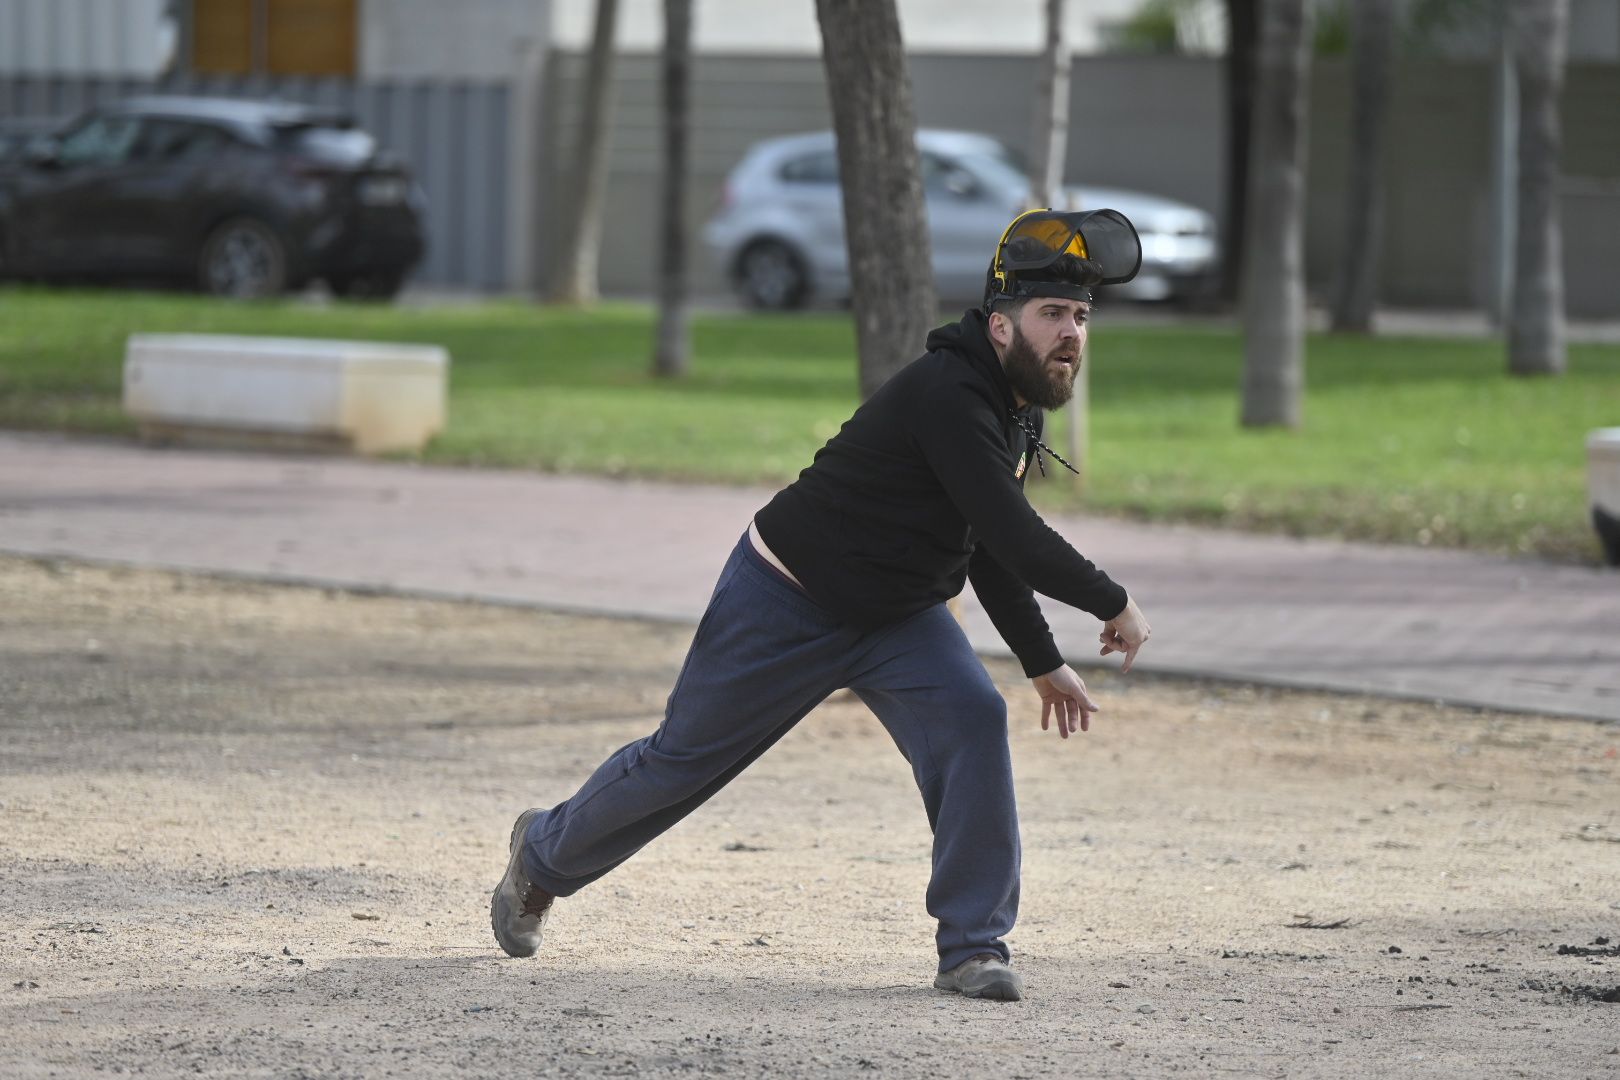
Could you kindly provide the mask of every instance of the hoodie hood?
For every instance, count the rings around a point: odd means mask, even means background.
[[[980,308],[969,308],[958,322],[939,327],[930,332],[925,342],[927,352],[951,352],[961,357],[984,375],[994,387],[1009,412],[1020,412],[1017,401],[1000,360],[988,336],[988,318]]]

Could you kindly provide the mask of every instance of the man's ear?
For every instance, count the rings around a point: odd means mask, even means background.
[[[1013,334],[1013,325],[1010,317],[1004,312],[999,311],[991,314],[988,320],[988,329],[991,340],[1002,347],[1006,347],[1010,344]]]

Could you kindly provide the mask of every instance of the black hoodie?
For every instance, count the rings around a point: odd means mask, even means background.
[[[1043,416],[1039,409],[1020,410],[988,335],[985,314],[970,309],[960,321],[929,333],[926,354],[898,372],[855,412],[797,479],[755,515],[761,537],[815,601],[855,626],[876,629],[958,595],[968,578],[1001,636],[1031,677],[1049,673],[1063,662],[1031,590],[1037,591],[1108,621],[1125,609],[1127,593],[1040,519],[1022,491],[1024,471],[1034,467],[1033,449],[1017,418],[1023,413],[1039,432]]]

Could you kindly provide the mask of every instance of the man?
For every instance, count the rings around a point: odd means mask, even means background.
[[[1017,1001],[1024,990],[1002,938],[1013,926],[1018,902],[1020,850],[1003,700],[945,604],[968,581],[1037,690],[1043,731],[1054,718],[1061,738],[1087,728],[1098,707],[1059,653],[1031,590],[1088,611],[1102,621],[1102,653],[1122,652],[1127,672],[1150,629],[1128,594],[1041,521],[1021,489],[1031,457],[1042,471],[1041,413],[1070,399],[1086,338],[1092,284],[1129,281],[1140,265],[1140,245],[1130,222],[1113,210],[1074,215],[1034,210],[1017,218],[1001,238],[987,276],[984,306],[929,335],[926,354],[898,373],[861,406],[794,482],[758,512],[721,574],[656,732],[615,752],[567,802],[521,814],[512,830],[507,871],[492,897],[491,920],[499,946],[512,957],[534,955],[553,902],[604,875],[718,791],[829,695],[847,686],[874,711],[912,766],[935,837],[927,909],[938,921],[939,974],[934,986],[972,996]]]

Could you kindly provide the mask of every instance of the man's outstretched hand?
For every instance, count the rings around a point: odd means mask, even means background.
[[[1151,630],[1145,618],[1133,599],[1128,599],[1126,607],[1118,616],[1104,624],[1099,640],[1102,645],[1100,655],[1106,656],[1114,652],[1125,653],[1125,658],[1121,670],[1121,674],[1130,672],[1139,649],[1151,637]]]
[[[1070,667],[1066,664],[1049,673],[1033,679],[1033,684],[1043,703],[1041,722],[1042,730],[1048,730],[1052,716],[1056,716],[1060,736],[1066,739],[1077,729],[1087,732],[1091,716],[1101,708],[1089,698],[1084,683]]]

